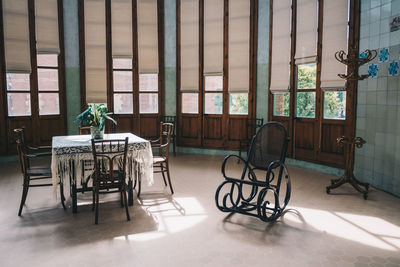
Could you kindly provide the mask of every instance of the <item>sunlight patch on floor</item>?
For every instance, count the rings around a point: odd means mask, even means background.
[[[146,199],[142,200],[142,208],[146,210],[150,214],[151,214],[158,225],[158,230],[156,231],[148,232],[116,237],[113,239],[118,240],[141,241],[146,241],[164,237],[168,234],[180,232],[190,228],[198,224],[207,218],[207,216],[204,209],[196,198],[192,197],[178,198],[171,198],[169,199],[165,198],[160,198]]]
[[[295,210],[299,212],[300,216],[290,213],[285,214],[285,220],[288,220],[297,224],[305,224],[312,227],[317,230],[323,232],[366,245],[392,251],[400,251],[400,227],[377,217],[368,216],[337,212],[333,212],[322,210],[299,207],[291,207]]]

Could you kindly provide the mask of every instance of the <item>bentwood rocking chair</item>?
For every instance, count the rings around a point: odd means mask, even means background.
[[[98,223],[99,194],[118,193],[120,194],[120,198],[121,206],[125,208],[127,220],[130,221],[129,209],[128,211],[126,176],[126,168],[128,144],[128,137],[124,139],[106,140],[103,140],[96,141],[92,138],[92,150],[95,166],[95,171],[93,175],[93,205],[92,207],[95,211],[95,224],[99,224]]]
[[[44,157],[50,158],[51,152],[49,147],[36,147],[28,146],[25,142],[25,128],[18,128],[14,130],[16,138],[18,156],[20,165],[24,180],[23,181],[23,189],[22,196],[18,213],[18,216],[21,216],[23,207],[26,201],[28,191],[30,187],[39,187],[54,186],[51,182],[52,174],[50,165],[33,165],[31,161],[32,159],[36,159]],[[64,209],[66,209],[64,201],[65,199],[63,189],[63,185],[60,181],[59,185],[60,187],[61,202]],[[39,183],[43,180],[47,180],[47,183]]]
[[[291,192],[290,178],[286,167],[284,163],[289,140],[285,129],[283,125],[277,122],[270,122],[265,124],[261,127],[253,138],[250,146],[246,160],[236,155],[227,156],[224,160],[222,166],[222,174],[225,180],[220,185],[217,189],[215,197],[216,205],[218,209],[224,212],[239,213],[256,217],[264,221],[275,221],[282,215],[285,208],[289,201]],[[238,160],[245,164],[240,177],[229,177],[226,172],[226,166],[230,159]]]

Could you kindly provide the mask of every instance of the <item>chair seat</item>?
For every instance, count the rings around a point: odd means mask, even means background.
[[[27,169],[27,174],[31,176],[52,176],[51,169],[49,165],[45,165],[43,166],[37,166],[31,167]]]
[[[153,158],[153,164],[161,163],[166,161],[166,158],[161,156],[156,156],[154,157]]]

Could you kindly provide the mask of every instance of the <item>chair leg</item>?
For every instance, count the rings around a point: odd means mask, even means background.
[[[24,177],[23,189],[21,201],[19,209],[18,216],[21,216],[23,207],[25,203],[27,197],[29,186],[29,177]]]
[[[173,153],[175,157],[176,155],[176,139],[174,136],[173,145]]]
[[[97,185],[96,188],[96,198],[95,213],[95,224],[98,224],[98,215],[99,199],[99,189]]]
[[[171,194],[174,194],[174,192],[171,181],[170,176],[169,167],[168,160],[166,163],[167,178],[168,178],[169,185],[171,192]]]
[[[165,172],[163,164],[161,163],[160,165],[162,177],[163,177],[164,185],[167,186],[167,184],[164,172]]]
[[[130,217],[128,208],[128,204],[126,192],[126,188],[125,186],[121,192],[123,196],[124,202],[125,207],[126,211],[127,220],[130,221]]]
[[[141,189],[141,177],[136,178],[138,179],[138,188],[137,197],[140,197]]]
[[[62,205],[64,210],[66,210],[65,201],[64,191],[63,184],[64,183],[60,182],[60,196]]]

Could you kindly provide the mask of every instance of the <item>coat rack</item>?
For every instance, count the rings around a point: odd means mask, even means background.
[[[331,190],[337,188],[346,183],[348,183],[354,187],[357,191],[363,194],[364,199],[367,199],[368,195],[369,184],[358,181],[355,177],[353,172],[354,164],[354,153],[355,147],[360,148],[367,142],[359,136],[354,138],[343,136],[337,138],[337,144],[344,148],[345,160],[345,172],[343,176],[338,179],[331,179],[331,185],[326,187],[327,194],[329,194]],[[348,54],[342,50],[335,53],[336,60],[348,66],[348,70],[352,70],[352,72],[348,74],[338,74],[339,77],[346,80],[346,86],[350,80],[350,82],[356,82],[368,78],[371,74],[358,75],[358,68],[374,59],[377,55],[377,51],[368,49],[363,52],[364,55],[361,59],[358,55],[358,50],[352,49]]]

